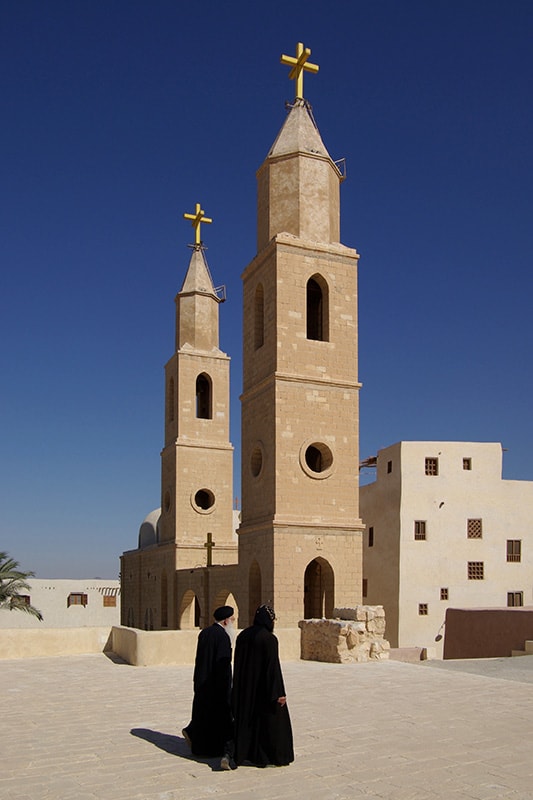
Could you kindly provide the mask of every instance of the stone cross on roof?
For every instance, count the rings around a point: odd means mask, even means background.
[[[194,214],[184,213],[183,216],[186,219],[192,220],[191,224],[195,231],[195,246],[201,245],[200,227],[201,223],[212,223],[213,220],[204,216],[205,212],[201,208],[201,204],[196,202],[196,209]]]
[[[213,542],[212,537],[212,533],[208,531],[207,536],[207,542],[203,545],[207,550],[207,565],[208,567],[212,566],[212,549],[217,545]]]
[[[316,74],[319,70],[319,66],[308,62],[307,60],[311,54],[311,50],[304,47],[303,43],[298,42],[296,49],[296,58],[291,56],[285,55],[281,55],[281,63],[292,67],[288,77],[292,80],[295,80],[296,92],[296,99],[304,99],[303,90],[303,74],[305,70]]]

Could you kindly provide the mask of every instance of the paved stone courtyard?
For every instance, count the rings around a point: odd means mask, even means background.
[[[294,662],[283,665],[294,732],[296,761],[290,767],[258,769],[244,766],[233,772],[219,771],[218,761],[192,758],[181,736],[181,727],[189,721],[192,679],[191,667],[132,667],[100,655],[1,661],[0,800],[201,800],[218,796],[238,800],[351,800],[355,798],[389,798],[393,800],[422,800],[428,798],[456,798],[532,800],[533,791],[533,657],[481,661],[405,663],[391,661],[353,665]]]

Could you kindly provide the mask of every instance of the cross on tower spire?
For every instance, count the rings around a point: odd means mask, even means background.
[[[285,55],[281,55],[281,63],[292,67],[288,77],[292,80],[295,80],[296,92],[296,99],[304,99],[303,90],[303,75],[304,71],[315,73],[319,72],[319,66],[308,62],[307,60],[311,54],[311,50],[304,47],[303,43],[298,42],[296,49],[296,58],[291,56]]]
[[[212,223],[213,220],[204,216],[205,212],[201,207],[201,203],[196,203],[196,209],[194,214],[184,213],[183,217],[192,221],[191,224],[195,231],[195,247],[199,247],[201,244],[200,227],[201,223]]]

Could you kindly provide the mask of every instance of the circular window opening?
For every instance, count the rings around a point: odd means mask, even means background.
[[[169,512],[171,508],[171,496],[169,491],[168,490],[165,492],[164,499],[164,508],[165,512]]]
[[[253,477],[258,477],[262,469],[263,463],[263,456],[262,447],[258,444],[254,449],[251,456],[250,466]]]
[[[305,471],[312,477],[318,477],[322,478],[326,477],[331,473],[333,464],[333,455],[328,446],[323,443],[313,442],[305,447],[301,456],[303,455],[303,461],[302,465]]]
[[[215,499],[214,494],[210,490],[206,489],[202,489],[195,493],[194,500],[197,507],[202,510],[206,511],[210,509],[214,505]]]

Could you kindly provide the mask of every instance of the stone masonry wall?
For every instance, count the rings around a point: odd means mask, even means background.
[[[301,630],[301,659],[335,663],[354,663],[388,659],[390,646],[384,638],[385,628],[385,613],[382,606],[369,606],[359,605],[354,608],[336,608],[333,613],[334,619],[320,619],[302,620],[298,623]]]

